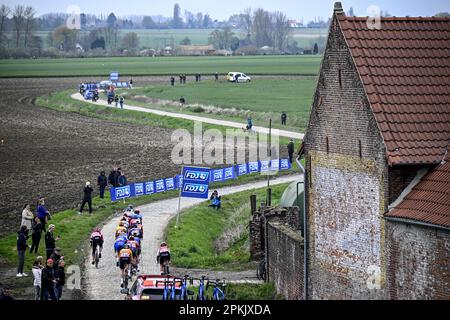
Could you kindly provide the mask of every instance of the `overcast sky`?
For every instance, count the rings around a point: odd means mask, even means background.
[[[308,21],[313,20],[317,17],[321,17],[325,19],[331,15],[335,0],[218,0],[180,0],[176,1],[166,0],[107,0],[103,1],[93,0],[60,0],[56,1],[42,0],[0,0],[0,4],[5,4],[11,7],[18,4],[31,5],[38,11],[38,15],[53,12],[66,12],[69,5],[78,5],[83,13],[108,14],[113,11],[117,16],[138,15],[157,15],[172,16],[174,3],[179,3],[183,14],[185,9],[194,12],[209,13],[213,19],[224,20],[234,13],[240,13],[246,8],[262,8],[269,11],[282,11],[291,19]],[[395,16],[429,16],[444,11],[450,11],[450,0],[342,0],[345,12],[352,6],[357,16],[367,16],[367,8],[371,5],[375,5]]]

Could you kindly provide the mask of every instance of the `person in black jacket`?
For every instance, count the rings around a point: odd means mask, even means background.
[[[87,203],[89,208],[89,214],[92,214],[92,196],[93,190],[91,186],[90,187],[90,182],[86,182],[86,185],[83,191],[84,193],[84,195],[82,203],[80,209],[79,214],[82,214],[85,204]]]
[[[36,217],[33,221],[32,228],[32,244],[30,249],[30,253],[33,253],[33,249],[36,255],[37,253],[40,241],[42,235],[43,227],[41,221],[37,218]]]
[[[118,178],[118,182],[119,186],[126,186],[128,185],[126,176],[121,172],[120,176]]]
[[[54,270],[56,272],[58,268],[59,262],[64,258],[61,254],[61,249],[57,247],[56,247],[53,252],[49,259],[51,259],[53,260]]]
[[[55,286],[57,282],[55,278],[53,264],[53,260],[48,258],[46,267],[42,270],[41,291],[41,300],[48,300],[48,299],[50,295],[51,300],[58,300],[58,299],[55,292]]]
[[[104,192],[106,187],[108,183],[107,178],[104,171],[102,171],[100,175],[98,177],[98,183],[100,194],[100,198],[103,199],[104,199]]]
[[[122,173],[121,174],[121,169],[120,167],[118,168],[117,169],[114,174],[114,184],[113,182],[114,187],[118,187],[120,186],[119,181],[119,177],[120,177]]]
[[[115,174],[117,170],[115,167],[114,167],[112,171],[110,173],[108,177],[108,181],[111,186],[114,186],[114,180]]]
[[[58,300],[61,300],[63,289],[63,288],[65,284],[65,268],[64,270],[65,265],[65,261],[62,259],[58,261],[58,266],[56,269],[55,273],[55,277],[57,281],[56,286],[56,293]]]
[[[281,117],[281,123],[282,125],[286,125],[287,118],[287,114],[284,112],[282,112]]]
[[[288,147],[289,160],[292,165],[293,160],[294,148],[295,148],[294,144],[294,140],[292,139],[290,139],[290,142],[288,144],[287,149]]]
[[[46,259],[49,259],[50,257],[53,253],[55,249],[56,245],[55,246],[56,241],[60,240],[60,239],[59,235],[55,240],[53,233],[55,229],[55,225],[51,224],[48,229],[48,230],[45,235],[46,253]]]
[[[16,277],[20,277],[27,276],[23,271],[25,259],[25,253],[28,247],[27,242],[28,237],[27,227],[24,225],[22,225],[18,233],[17,242],[17,247],[19,260],[18,271]]]

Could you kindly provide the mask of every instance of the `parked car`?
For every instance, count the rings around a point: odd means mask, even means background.
[[[172,276],[167,277],[159,275],[139,275],[134,283],[130,289],[122,293],[126,294],[125,300],[163,300],[164,289],[166,280],[174,281]],[[180,296],[181,280],[179,281],[175,281],[175,291],[177,296]]]
[[[245,82],[250,82],[252,78],[243,73],[239,72],[229,72],[227,75],[227,81],[232,82],[236,82],[240,83]]]

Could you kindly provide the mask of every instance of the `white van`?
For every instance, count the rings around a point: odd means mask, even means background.
[[[237,83],[246,82],[250,82],[252,78],[243,73],[239,72],[229,72],[227,75],[227,81],[232,82],[239,82]]]

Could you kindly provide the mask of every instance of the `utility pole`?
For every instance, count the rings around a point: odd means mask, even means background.
[[[270,174],[271,176],[270,169],[270,164],[269,166],[269,170],[267,173],[267,193],[266,204],[267,206],[271,206],[271,198],[270,179]],[[269,132],[268,151],[270,161],[272,157],[271,140],[271,132],[272,120],[270,117],[269,124]]]

